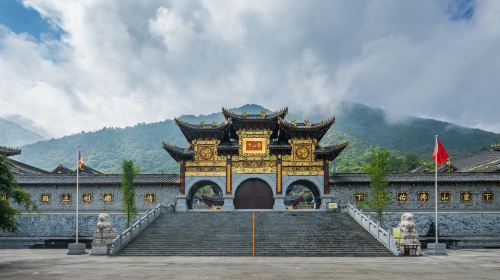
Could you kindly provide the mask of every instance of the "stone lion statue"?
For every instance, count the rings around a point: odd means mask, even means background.
[[[408,247],[413,246],[417,246],[417,255],[421,255],[421,247],[418,233],[416,229],[416,225],[413,219],[414,217],[412,213],[403,213],[399,224],[400,236],[399,244],[400,250],[404,255],[405,246]]]
[[[93,238],[91,254],[99,255],[102,254],[108,254],[113,241],[117,236],[109,220],[110,218],[109,214],[103,213],[98,215],[98,222],[96,227],[96,231]]]

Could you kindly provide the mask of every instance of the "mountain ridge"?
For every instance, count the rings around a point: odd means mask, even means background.
[[[386,148],[397,154],[403,155],[414,152],[422,159],[431,158],[434,142],[434,134],[439,133],[442,141],[452,157],[466,154],[495,143],[500,143],[500,134],[457,126],[450,123],[414,117],[402,123],[387,124],[383,110],[358,103],[349,102],[344,104],[340,113],[336,116],[337,122],[328,132],[320,143],[324,146],[348,140],[350,144],[335,162],[335,169],[341,171],[360,171],[362,166],[367,162],[373,150],[377,148]],[[39,142],[23,146],[21,155],[14,158],[49,171],[61,163],[69,167],[74,165],[76,145],[80,145],[86,164],[103,172],[119,172],[122,159],[133,159],[145,173],[178,173],[178,165],[161,147],[162,141],[184,147],[188,144],[173,120],[168,120],[151,123],[143,123],[123,128],[105,128],[91,132],[85,132]],[[181,115],[180,119],[193,123],[219,121],[225,120],[220,112],[204,115]],[[262,111],[271,112],[258,104],[247,104],[230,110],[240,113],[244,111],[250,114],[258,114]],[[312,114],[304,117],[314,121],[331,117]],[[287,119],[301,119],[293,114],[289,114]]]

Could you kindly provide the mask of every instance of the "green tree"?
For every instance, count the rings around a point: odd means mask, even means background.
[[[387,164],[390,156],[389,152],[385,150],[376,150],[373,154],[369,164],[364,167],[364,170],[370,174],[370,193],[369,197],[364,204],[369,208],[375,211],[377,215],[378,220],[382,225],[383,219],[383,213],[384,211],[390,203],[389,190],[389,183],[386,177],[388,173],[388,168]]]
[[[133,218],[137,216],[138,212],[135,201],[135,188],[133,180],[135,175],[139,172],[138,168],[134,166],[133,160],[124,160],[122,163],[122,176],[121,184],[120,188],[122,193],[122,212],[127,215],[126,225],[127,229],[130,225]]]
[[[9,199],[29,210],[36,210],[36,204],[31,199],[29,194],[20,188],[15,179],[15,176],[10,169],[12,165],[10,161],[7,157],[0,155],[0,229],[5,230],[10,232],[14,232],[18,230],[18,225],[14,217],[20,213],[17,209],[12,207],[9,202]]]
[[[412,170],[420,166],[420,164],[417,153],[411,152],[407,154],[406,154],[404,158],[403,167],[403,172],[407,172]]]

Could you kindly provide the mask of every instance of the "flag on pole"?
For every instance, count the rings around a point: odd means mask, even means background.
[[[82,156],[80,151],[78,148],[78,169],[82,169],[84,167],[84,163],[83,156]]]
[[[448,159],[449,157],[447,152],[443,145],[442,145],[437,137],[436,138],[436,139],[434,151],[432,157],[435,162],[440,166],[444,164]]]

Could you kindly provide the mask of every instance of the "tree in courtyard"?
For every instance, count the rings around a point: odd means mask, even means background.
[[[383,213],[390,203],[389,190],[389,183],[387,179],[388,170],[387,163],[390,156],[389,152],[385,150],[378,150],[374,152],[368,165],[364,166],[364,170],[370,174],[370,193],[369,197],[364,204],[369,208],[375,211],[377,215],[378,220],[382,225],[383,219]]]
[[[18,230],[18,225],[15,218],[19,213],[19,211],[10,205],[9,200],[21,205],[28,210],[36,210],[36,204],[31,199],[29,194],[20,188],[15,179],[15,176],[10,169],[12,165],[10,161],[7,157],[0,155],[0,229],[11,232],[14,232]]]
[[[420,166],[420,163],[417,154],[413,152],[409,152],[411,153],[406,154],[404,158],[403,165],[403,172],[407,172],[412,170]]]
[[[132,220],[138,213],[135,200],[135,188],[133,180],[135,175],[140,172],[139,171],[138,167],[134,167],[134,164],[132,160],[124,160],[122,163],[122,167],[121,184],[120,188],[122,193],[122,212],[127,215],[126,225],[127,229],[130,225]]]

